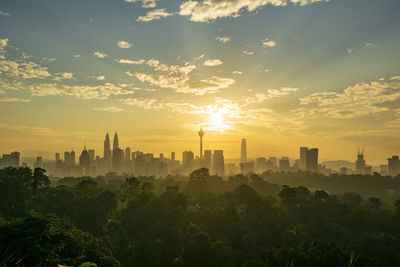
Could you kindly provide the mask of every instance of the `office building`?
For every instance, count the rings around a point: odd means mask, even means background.
[[[225,174],[225,166],[224,161],[223,150],[214,150],[213,157],[213,174],[223,177]]]
[[[243,138],[241,141],[241,162],[246,162],[247,160],[247,148],[246,139]]]

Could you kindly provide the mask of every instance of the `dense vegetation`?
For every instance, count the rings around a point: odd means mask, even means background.
[[[195,171],[188,177],[170,176],[165,178],[120,176],[114,173],[95,178],[85,177],[76,178],[48,179],[43,169],[7,168],[0,171],[0,266],[54,266],[60,265],[76,266],[86,262],[93,262],[100,266],[400,266],[400,201],[384,196],[387,190],[399,190],[399,178],[365,176],[363,181],[357,176],[324,177],[308,173],[265,173],[262,177],[255,175],[246,176],[238,175],[225,180],[217,176],[211,176],[206,168]],[[371,190],[364,183],[375,186],[376,191]],[[301,185],[313,187],[313,192]],[[387,199],[381,202],[380,195]],[[349,190],[345,190],[346,182]]]

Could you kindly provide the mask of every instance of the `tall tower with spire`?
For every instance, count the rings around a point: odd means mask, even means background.
[[[111,153],[110,144],[110,140],[108,132],[107,133],[104,142],[104,159],[106,171],[108,171],[111,167]]]
[[[203,140],[204,132],[202,128],[202,121],[201,124],[200,131],[198,132],[200,139],[200,158],[202,161],[203,157]]]
[[[117,132],[115,132],[113,143],[113,151],[116,151],[114,150],[119,149],[119,145],[118,136]]]

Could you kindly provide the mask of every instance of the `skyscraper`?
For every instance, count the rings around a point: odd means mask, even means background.
[[[182,163],[185,169],[191,169],[193,167],[194,157],[194,153],[191,151],[184,151],[182,155]]]
[[[357,156],[356,167],[356,172],[359,174],[365,174],[366,170],[366,163],[365,161],[363,152],[358,152]]]
[[[117,149],[119,149],[119,145],[118,136],[117,132],[115,132],[113,143],[113,151]]]
[[[202,128],[202,124],[201,123],[200,131],[198,132],[200,139],[200,160],[204,159],[203,158],[203,140],[204,132]]]
[[[130,147],[126,147],[125,152],[125,161],[130,161],[131,159],[131,151]]]
[[[392,158],[388,158],[388,165],[389,175],[393,177],[396,177],[399,173],[400,175],[400,163],[399,156],[392,156]]]
[[[224,158],[223,154],[223,150],[214,150],[213,159],[213,174],[223,177],[225,173]]]
[[[212,151],[210,150],[206,150],[204,151],[203,166],[208,169],[209,169],[210,173],[211,171],[212,159]]]
[[[171,152],[171,161],[175,161],[175,152]]]
[[[105,171],[109,171],[111,167],[111,153],[110,144],[110,140],[108,132],[107,133],[104,142],[104,165]]]
[[[247,160],[247,150],[246,139],[243,138],[241,141],[241,162],[246,162]]]
[[[300,166],[299,166],[301,170],[306,170],[306,159],[307,155],[308,147],[300,147]]]
[[[85,146],[79,158],[79,166],[82,171],[83,171],[83,175],[89,175],[90,173],[90,156],[87,150],[86,151],[86,146]]]
[[[318,168],[318,148],[311,148],[313,149],[308,149],[306,153],[306,167],[307,171],[316,172],[317,172]]]

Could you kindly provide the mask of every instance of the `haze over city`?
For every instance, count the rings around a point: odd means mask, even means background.
[[[56,151],[81,150],[85,145],[101,152],[105,131],[117,131],[123,138],[123,144],[135,150],[168,154],[175,150],[179,156],[185,150],[197,151],[198,139],[197,132],[203,120],[204,148],[224,150],[225,158],[239,159],[241,138],[247,138],[249,158],[280,156],[298,157],[298,146],[319,147],[320,161],[341,159],[355,162],[355,153],[364,148],[369,164],[386,164],[389,157],[399,154],[400,96],[400,32],[399,5],[397,0],[320,1],[316,0],[242,1],[222,0],[199,1],[97,0],[77,1],[72,4],[67,1],[27,1],[3,0],[0,4],[0,154],[19,150],[22,156],[53,158]]]

